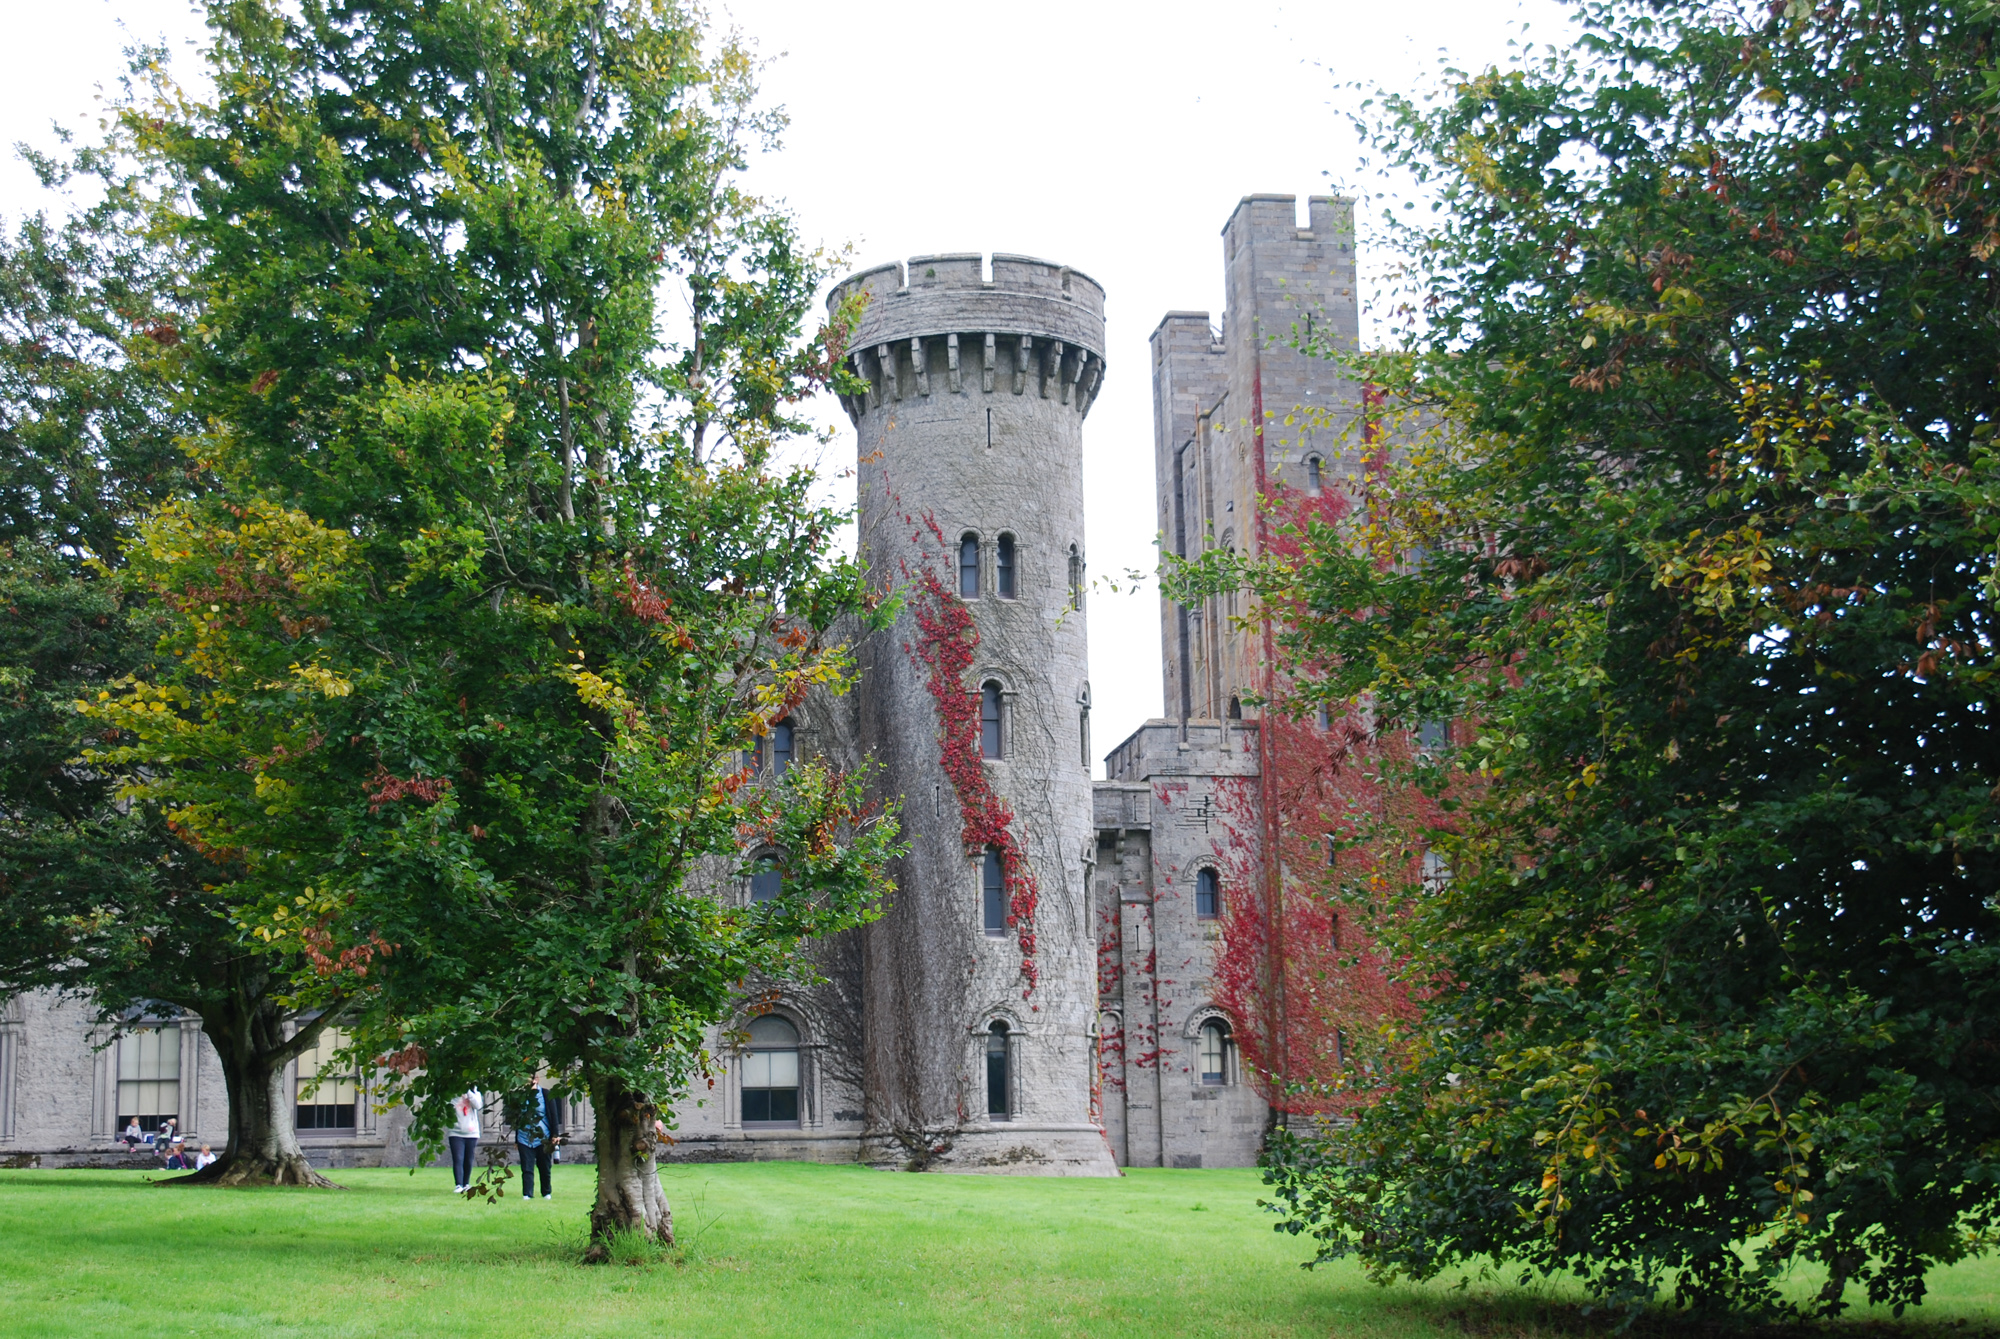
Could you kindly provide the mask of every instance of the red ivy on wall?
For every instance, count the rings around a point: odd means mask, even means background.
[[[991,788],[982,760],[978,689],[968,690],[964,681],[980,638],[968,606],[952,593],[940,571],[942,558],[920,563],[910,574],[912,585],[910,607],[919,635],[914,645],[905,644],[904,650],[926,670],[928,688],[937,709],[941,765],[954,790],[962,816],[962,839],[969,854],[980,855],[990,847],[998,852],[1002,866],[1007,928],[1014,932],[1022,955],[1023,999],[1028,999],[1038,983],[1035,923],[1039,889],[1014,830],[1014,812]],[[921,521],[944,550],[945,540],[934,520],[926,514]],[[922,550],[922,533],[911,535]]]
[[[1267,702],[1257,723],[1260,777],[1225,781],[1216,788],[1224,832],[1213,848],[1230,894],[1223,909],[1222,942],[1212,976],[1213,999],[1232,1016],[1244,1069],[1274,1106],[1290,1112],[1337,1112],[1367,1103],[1398,1059],[1383,1043],[1383,1024],[1414,1018],[1415,1004],[1369,932],[1369,923],[1389,902],[1393,886],[1415,879],[1419,857],[1412,841],[1357,840],[1362,829],[1412,832],[1441,818],[1435,799],[1382,783],[1382,763],[1409,754],[1407,736],[1374,737],[1355,717],[1335,713],[1323,729],[1298,705],[1287,706],[1294,680],[1274,663],[1266,683]],[[1265,501],[1264,543],[1275,557],[1296,553],[1301,532],[1313,521],[1333,523],[1347,510],[1348,499],[1332,489],[1313,497],[1279,485]],[[1264,612],[1278,628],[1306,612],[1271,607]]]

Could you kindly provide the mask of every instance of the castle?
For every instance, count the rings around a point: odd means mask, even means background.
[[[843,400],[857,436],[860,554],[877,584],[906,596],[894,628],[858,640],[859,687],[843,699],[807,701],[767,739],[755,765],[775,771],[813,753],[850,765],[875,758],[884,795],[899,799],[907,847],[883,918],[817,946],[822,981],[759,992],[756,1008],[716,1029],[711,1052],[726,1061],[715,1086],[679,1103],[673,1156],[688,1159],[796,1158],[942,1170],[1114,1176],[1120,1166],[1219,1167],[1253,1162],[1272,1115],[1238,1055],[1242,1027],[1214,985],[1223,932],[1265,862],[1264,723],[1244,699],[1271,697],[1271,645],[1232,597],[1161,607],[1166,718],[1150,721],[1108,753],[1106,780],[1091,780],[1082,427],[1106,375],[1103,289],[1080,271],[1016,255],[923,256],[848,277],[829,301],[868,296],[847,356],[865,391]],[[1283,487],[1312,496],[1351,487],[1331,443],[1363,411],[1364,389],[1291,346],[1294,329],[1352,347],[1358,334],[1351,203],[1313,196],[1300,229],[1293,196],[1247,196],[1222,230],[1228,297],[1220,331],[1205,312],[1169,312],[1151,335],[1157,522],[1168,550],[1187,556],[1212,543],[1258,552],[1266,542],[1261,501]],[[160,1017],[96,1050],[88,1007],[31,994],[0,1007],[0,1159],[109,1163],[116,1130],[175,1114],[186,1137],[220,1143],[227,1128],[220,1071],[194,1017]],[[296,1065],[302,1143],[322,1165],[410,1164],[406,1111],[373,1112],[360,1075],[313,1080],[318,1054]],[[752,900],[782,895],[781,853],[747,852],[751,877],[724,879],[717,895]],[[589,1108],[575,1104],[566,1124],[587,1145]]]

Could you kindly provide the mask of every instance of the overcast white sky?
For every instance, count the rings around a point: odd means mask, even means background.
[[[1555,0],[1405,0],[1398,4],[1290,4],[1245,0],[995,5],[876,0],[859,6],[816,0],[739,0],[713,9],[774,59],[764,88],[793,118],[784,149],[755,166],[756,187],[788,201],[812,238],[853,247],[858,267],[923,253],[1000,250],[1042,256],[1086,271],[1108,289],[1108,380],[1084,428],[1090,564],[1098,576],[1155,565],[1147,336],[1165,310],[1221,307],[1220,227],[1243,194],[1368,190],[1373,182],[1340,109],[1355,101],[1342,85],[1434,86],[1442,59],[1466,69],[1507,61],[1510,41],[1559,41],[1566,29]],[[192,75],[202,29],[185,0],[6,0],[8,42],[0,50],[0,143],[49,144],[51,119],[88,131],[97,119],[96,90],[114,85],[128,43],[167,40]],[[1139,595],[1098,592],[1089,607],[1095,742],[1101,756],[1161,707],[1158,599],[1149,581]],[[44,204],[31,176],[10,154],[0,168],[0,213],[14,217]]]

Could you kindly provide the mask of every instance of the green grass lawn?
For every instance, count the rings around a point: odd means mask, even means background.
[[[683,1247],[649,1264],[579,1267],[592,1168],[558,1168],[554,1200],[465,1203],[448,1192],[446,1171],[339,1171],[344,1192],[178,1190],[149,1186],[140,1172],[0,1171],[0,1336],[30,1336],[522,1336],[1105,1335],[1428,1336],[1547,1333],[1553,1311],[1505,1290],[1463,1295],[1444,1287],[1376,1289],[1346,1265],[1301,1271],[1302,1243],[1271,1231],[1254,1170],[1136,1171],[1118,1181],[901,1175],[854,1168],[762,1163],[670,1169],[664,1174]],[[1928,1319],[1982,1326],[2000,1315],[2000,1266],[1984,1260],[1937,1275]]]

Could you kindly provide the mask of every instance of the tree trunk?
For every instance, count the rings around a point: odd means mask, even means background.
[[[609,1245],[613,1234],[633,1232],[661,1245],[672,1245],[671,1211],[659,1181],[655,1156],[657,1107],[615,1079],[603,1079],[590,1084],[596,1119],[595,1146],[597,1165],[596,1199],[590,1217],[590,1244],[584,1258],[587,1263],[602,1263],[610,1258]]]
[[[283,1037],[284,1012],[261,998],[242,1011],[218,1010],[203,1019],[205,1033],[217,1047],[230,1109],[227,1149],[207,1168],[163,1183],[171,1185],[270,1185],[340,1188],[312,1168],[296,1138],[294,1097],[285,1079],[285,1066],[303,1047]],[[309,1041],[319,1028],[313,1027],[298,1034]]]

